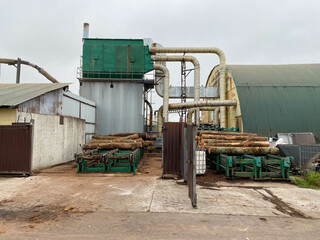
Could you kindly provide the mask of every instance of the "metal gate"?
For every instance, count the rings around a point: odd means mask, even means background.
[[[27,174],[31,172],[32,143],[32,125],[26,124],[21,125],[0,126],[0,173],[25,173]]]
[[[191,199],[191,203],[194,208],[197,207],[197,203],[196,184],[196,178],[195,157],[195,145],[196,127],[192,125],[187,125],[187,134],[186,138],[187,142],[187,163],[188,167],[187,176],[187,181],[189,193],[189,198]]]
[[[166,174],[175,174],[181,176],[183,171],[184,149],[184,123],[176,122],[165,122],[163,128],[163,163],[162,178]]]

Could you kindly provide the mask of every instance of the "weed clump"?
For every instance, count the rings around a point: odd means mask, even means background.
[[[305,177],[296,177],[292,179],[291,178],[291,182],[300,187],[309,188],[320,188],[320,173],[319,173],[312,171],[313,172],[309,172]]]

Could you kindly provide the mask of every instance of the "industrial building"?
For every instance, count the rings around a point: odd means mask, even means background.
[[[80,86],[80,96],[95,102],[97,107],[97,124],[96,133],[102,135],[121,132],[144,132],[144,112],[145,92],[151,86],[153,86],[153,81],[144,79],[144,73],[154,70],[150,55],[147,47],[142,39],[95,39],[83,38],[83,48],[82,65],[79,76]]]
[[[240,131],[256,133],[260,136],[271,137],[276,137],[278,133],[303,132],[313,132],[317,140],[320,141],[320,109],[314,106],[320,105],[320,64],[294,64],[290,65],[227,65],[226,70],[226,99],[233,99],[238,102],[237,106],[233,106],[227,107],[226,113],[227,119],[227,127],[232,128],[239,128]],[[216,66],[211,72],[206,84],[208,86],[218,86],[220,66]],[[220,124],[217,116],[212,112],[202,112],[202,122],[207,123]]]
[[[85,143],[85,138],[89,139],[95,132],[95,103],[74,94],[68,91],[68,83],[50,83],[46,84],[0,84],[0,140],[1,144],[0,157],[0,172],[30,172],[37,169],[54,165],[73,160],[74,154],[81,151],[81,145]],[[22,148],[18,151],[14,150],[18,146]],[[25,138],[26,142],[18,142]]]

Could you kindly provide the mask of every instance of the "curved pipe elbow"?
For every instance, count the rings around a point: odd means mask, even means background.
[[[224,53],[221,49],[214,47],[149,47],[149,52],[152,53],[196,53],[213,53],[218,55],[220,59],[220,63],[221,65],[225,65],[226,63],[226,58]]]
[[[55,78],[50,75],[50,74],[40,67],[27,61],[20,60],[22,61],[19,63],[30,66],[36,69],[36,70],[50,81],[54,83],[59,83]],[[0,58],[0,63],[11,65],[13,65],[17,63],[17,60],[13,59],[10,59]]]

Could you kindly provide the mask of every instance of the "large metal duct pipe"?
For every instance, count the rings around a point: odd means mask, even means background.
[[[212,107],[231,106],[235,106],[237,105],[237,101],[235,100],[206,100],[202,101],[194,102],[174,103],[168,105],[169,109],[176,109],[187,108],[206,107]],[[164,111],[163,110],[163,106],[161,106],[158,111],[158,132],[160,133],[162,128],[163,122],[162,120],[163,116],[162,116]]]
[[[164,78],[164,83],[163,100],[163,111],[164,121],[166,122],[168,121],[169,113],[169,81],[170,75],[168,69],[164,66],[160,64],[154,64],[153,66],[154,70],[158,70],[162,71],[165,77]]]
[[[226,62],[226,58],[224,53],[221,49],[217,48],[207,47],[158,47],[160,48],[154,47],[150,47],[149,50],[150,53],[203,53],[213,53],[218,55],[220,60],[220,77],[219,75],[220,83],[220,100],[225,100],[226,98],[226,85],[225,76]],[[221,106],[220,108],[221,116],[220,123],[221,121],[221,127],[225,128],[226,126],[226,110],[225,106]]]
[[[218,125],[219,123],[219,118],[220,108],[216,108],[214,111],[214,116],[213,123]]]
[[[148,106],[150,111],[149,124],[149,131],[152,131],[152,126],[153,128],[152,124],[153,110],[151,103],[147,100],[145,98],[145,102]]]
[[[58,81],[43,69],[40,67],[36,65],[26,61],[20,60],[20,64],[22,64],[30,66],[34,68],[39,71],[39,73],[43,75],[45,77],[50,81],[54,83],[59,83]],[[17,64],[18,60],[12,59],[10,59],[0,58],[0,63],[11,65],[13,65]]]
[[[196,110],[196,108],[192,108],[188,110],[187,117],[187,124],[190,124],[188,125],[192,124],[192,116]],[[202,107],[198,110],[203,111],[212,111],[218,108],[219,107]]]
[[[191,56],[162,56],[152,55],[151,58],[152,61],[156,61],[165,62],[169,61],[176,62],[191,62],[194,66],[194,101],[199,101],[200,99],[200,66],[199,62],[195,57]],[[197,111],[196,122],[199,123],[199,111]]]

